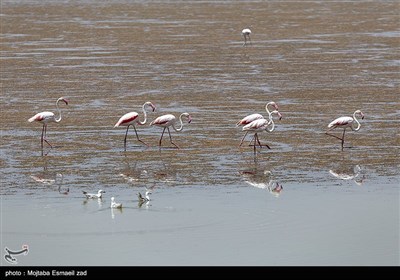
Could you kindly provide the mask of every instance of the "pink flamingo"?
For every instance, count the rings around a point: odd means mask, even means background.
[[[348,127],[352,130],[354,131],[358,131],[360,129],[361,125],[358,120],[357,121],[356,115],[360,115],[363,120],[364,118],[364,114],[359,110],[357,110],[354,112],[352,117],[346,116],[340,117],[331,122],[328,126],[328,130],[325,133],[330,136],[334,137],[340,140],[341,140],[341,146],[343,151],[344,145],[344,138],[345,132]],[[335,135],[328,133],[330,131],[338,127],[344,129],[343,132],[342,138],[339,137]],[[357,123],[357,127],[353,129],[353,123]]]
[[[57,99],[56,103],[56,107],[59,115],[57,119],[54,114],[55,113],[46,111],[38,113],[32,117],[27,120],[30,122],[36,121],[43,124],[41,139],[41,146],[43,149],[43,141],[45,141],[52,149],[52,145],[47,141],[46,137],[47,129],[47,125],[49,122],[53,122],[58,123],[60,122],[62,118],[61,111],[58,105],[59,102],[62,101],[67,105],[68,105],[68,100],[63,97],[61,97]]]
[[[126,132],[124,140],[124,148],[126,152],[126,143],[128,131],[130,126],[132,125],[134,129],[138,141],[139,141],[148,146],[146,143],[139,139],[139,137],[136,130],[135,124],[142,125],[144,125],[147,121],[147,115],[146,108],[150,107],[154,113],[155,109],[156,111],[156,107],[150,102],[145,102],[142,107],[143,112],[144,116],[144,120],[140,123],[138,116],[140,115],[136,112],[133,112],[127,113],[121,117],[114,127],[125,126],[127,126]]]
[[[244,126],[242,130],[245,131],[250,132],[254,132],[254,145],[253,143],[254,151],[255,154],[256,150],[256,146],[257,142],[260,147],[260,148],[263,146],[260,142],[258,137],[258,133],[266,130],[270,132],[272,132],[273,131],[275,126],[272,117],[273,114],[277,114],[280,118],[282,117],[279,111],[275,110],[269,114],[269,120],[264,119],[258,119]],[[263,145],[265,146],[269,149],[271,149],[267,144]],[[272,128],[268,129],[268,128],[272,123]]]
[[[249,41],[251,45],[251,41],[250,36],[251,32],[250,28],[246,28],[242,30],[242,34],[244,38],[245,41],[244,42],[243,46],[246,46],[247,42],[247,38]]]
[[[173,144],[176,148],[180,149],[179,148],[175,143],[173,143],[169,128],[171,126],[172,126],[174,130],[178,132],[182,131],[183,127],[183,124],[182,117],[186,117],[187,118],[187,122],[190,123],[192,119],[189,113],[182,113],[179,118],[180,122],[180,128],[176,128],[175,125],[176,121],[176,117],[175,116],[171,114],[167,114],[159,117],[150,123],[150,126],[154,126],[153,125],[164,128],[161,137],[159,141],[159,146],[161,146],[163,135],[167,128],[168,132],[171,144]]]
[[[256,113],[257,114],[252,114],[247,116],[238,122],[237,122],[236,126],[244,126],[254,121],[254,120],[263,119],[265,118],[260,114]],[[272,102],[267,103],[265,107],[266,110],[269,116],[271,114],[268,107],[271,106],[276,110],[278,110],[278,106],[275,102],[271,101]],[[246,131],[246,132],[241,141],[239,145],[239,147],[241,146],[245,138],[249,131]]]

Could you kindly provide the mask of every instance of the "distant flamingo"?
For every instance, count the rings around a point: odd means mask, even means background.
[[[52,149],[52,145],[47,141],[46,137],[47,129],[47,125],[49,122],[53,122],[58,123],[60,122],[62,118],[61,111],[59,108],[58,104],[61,100],[62,101],[67,105],[68,105],[68,100],[63,97],[61,97],[57,99],[56,103],[56,107],[59,115],[57,119],[54,114],[55,113],[46,111],[38,113],[29,119],[27,120],[30,122],[37,121],[43,124],[41,139],[41,146],[43,149],[43,141],[45,141]]]
[[[255,113],[257,114],[252,114],[247,116],[238,122],[237,122],[236,126],[244,126],[254,121],[255,120],[264,118],[261,114]],[[266,104],[265,108],[269,116],[270,116],[271,113],[268,107],[271,106],[276,110],[278,110],[278,106],[275,102],[271,101]],[[247,130],[241,141],[239,145],[239,147],[241,146],[245,138],[248,133],[248,131]]]
[[[182,131],[183,127],[183,124],[182,117],[186,117],[188,121],[188,123],[190,123],[192,119],[189,113],[182,113],[179,118],[180,122],[180,128],[176,128],[175,125],[176,121],[176,117],[175,116],[171,114],[167,114],[159,117],[150,123],[150,126],[154,126],[153,125],[164,128],[161,137],[159,141],[159,146],[161,146],[163,135],[167,128],[168,132],[171,144],[173,144],[176,148],[180,149],[179,148],[175,143],[173,143],[169,128],[171,126],[172,126],[174,130],[178,132]]]
[[[121,117],[114,127],[125,126],[127,126],[126,132],[124,140],[124,148],[126,152],[126,143],[128,131],[129,127],[132,125],[135,131],[136,137],[137,135],[137,140],[148,146],[148,145],[141,140],[140,140],[135,127],[135,123],[139,125],[144,125],[147,121],[147,116],[146,109],[147,107],[151,107],[153,112],[157,109],[156,108],[151,102],[145,102],[142,107],[143,112],[144,116],[144,120],[140,123],[138,116],[140,115],[136,112],[133,112],[127,113]]]
[[[356,115],[360,115],[363,120],[364,118],[364,114],[359,110],[357,110],[354,112],[352,117],[346,116],[340,117],[331,122],[328,126],[329,129],[326,132],[327,135],[334,137],[342,141],[341,146],[343,151],[344,145],[344,138],[345,132],[348,127],[352,130],[354,131],[358,131],[359,130],[361,126],[359,122],[356,117]],[[339,137],[335,135],[328,133],[330,131],[338,127],[344,129],[343,132],[342,138]],[[354,121],[357,125],[357,128],[353,128]]]
[[[244,42],[243,46],[246,46],[247,44],[247,38],[249,41],[251,45],[251,41],[250,36],[251,32],[250,28],[246,28],[242,30],[242,34],[244,38],[245,41]]]
[[[272,115],[277,114],[281,119],[281,114],[276,110],[275,110],[269,114],[269,120],[263,119],[258,119],[244,126],[242,130],[250,132],[254,132],[254,142],[253,146],[254,148],[254,152],[256,152],[256,144],[258,143],[259,146],[262,147],[258,137],[258,133],[266,130],[270,132],[274,131],[274,125],[273,125],[271,129],[267,128],[272,124],[274,124],[273,122]],[[265,146],[269,149],[271,149],[267,144],[263,145]]]

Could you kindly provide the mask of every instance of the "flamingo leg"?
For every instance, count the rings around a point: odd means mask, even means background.
[[[45,124],[43,124],[41,138],[41,147],[43,150],[43,146],[44,136]]]
[[[172,139],[169,128],[167,128],[170,140],[171,144],[172,144],[177,148],[179,149],[179,146],[176,145],[172,140]]]
[[[252,138],[249,142],[249,146],[253,146],[252,143],[254,139],[254,134]]]
[[[127,137],[130,124],[129,126],[128,124],[126,131],[124,141],[124,151],[126,151],[126,147]]]
[[[240,148],[244,140],[248,133],[248,130],[243,137],[239,145]]]
[[[342,137],[342,141],[341,144],[342,150],[343,152],[344,146],[344,137],[346,129],[345,127],[344,129]]]
[[[258,134],[256,132],[255,137],[256,139],[258,144],[260,147],[261,148],[263,146],[265,146],[269,149],[271,149],[269,145],[265,144],[261,144],[259,140]]]
[[[252,142],[254,138],[253,148],[254,152],[254,155],[256,155],[256,141],[257,133],[255,133],[252,140]]]
[[[136,130],[135,125],[133,125],[134,130],[137,137],[137,140],[144,144],[144,145],[148,146],[144,141],[140,140],[138,134]]]
[[[341,144],[342,150],[343,152],[344,146],[344,137],[346,129],[346,127],[345,127],[343,132],[342,137],[337,136],[333,134],[327,133],[330,131],[335,128],[337,127],[334,127],[330,129],[325,132],[326,135],[331,136],[337,139],[341,140]]]
[[[164,132],[165,132],[166,127],[165,126],[162,132],[162,134],[159,141],[159,146],[161,146],[161,144]]]
[[[46,138],[47,138],[47,125],[45,125],[44,128],[44,138],[42,139],[52,148],[53,148],[51,144],[48,142]],[[43,141],[42,142],[42,148],[43,146]]]

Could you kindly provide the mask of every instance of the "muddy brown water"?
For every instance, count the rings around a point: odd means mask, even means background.
[[[1,115],[2,247],[20,248],[23,242],[30,246],[29,255],[18,257],[19,264],[26,265],[194,265],[342,265],[399,265],[399,118],[400,114],[399,87],[400,45],[399,6],[396,1],[303,1],[203,1],[106,1],[77,1],[71,2],[49,1],[1,1]],[[132,130],[128,136],[127,151],[123,149],[124,128],[112,127],[124,113],[136,110],[143,117],[141,107],[145,101],[152,101],[158,109],[148,114],[149,122],[161,114],[189,112],[194,120],[179,132],[171,131],[173,139],[182,149],[173,149],[165,136],[161,150],[157,145],[162,129],[146,125],[137,127],[140,138],[151,146],[147,148],[136,140]],[[266,115],[264,108],[268,101],[276,101],[283,116],[272,133],[260,133],[260,139],[271,147],[254,150],[246,144],[238,148],[243,132],[234,124],[246,115],[257,112]],[[358,132],[347,131],[344,152],[340,148],[340,141],[324,134],[328,123],[339,116],[350,115],[359,108],[366,115]],[[41,111],[55,111],[55,102],[60,95],[69,98],[69,106],[60,105],[63,119],[59,124],[48,124],[48,139],[55,148],[40,148],[41,124],[28,123],[28,118]],[[145,186],[154,188],[151,204],[139,206],[135,193],[145,191]],[[103,201],[85,201],[82,190],[95,191],[101,188],[107,192]],[[240,30],[251,25],[251,45],[244,46]],[[109,209],[111,195],[125,204],[123,211]],[[284,186],[279,195],[271,191],[277,181]],[[108,252],[120,255],[118,260],[107,257]],[[69,191],[68,195],[59,194],[58,187]],[[78,258],[74,252],[78,248],[83,249]],[[136,247],[141,253],[130,251],[128,247]],[[52,252],[53,245],[60,248],[58,252]]]

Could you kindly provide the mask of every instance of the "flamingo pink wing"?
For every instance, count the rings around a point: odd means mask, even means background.
[[[134,121],[138,117],[138,113],[136,112],[131,112],[122,116],[119,120],[115,125],[114,127],[117,127],[123,125],[127,125]]]
[[[237,123],[237,126],[242,125],[246,125],[254,121],[255,120],[259,119],[263,119],[263,116],[259,114],[252,114],[247,116]]]
[[[254,130],[261,129],[269,122],[265,119],[258,119],[248,124],[243,127],[243,130]]]
[[[353,118],[349,117],[341,117],[339,118],[338,118],[331,122],[328,126],[330,128],[334,126],[345,126],[351,124],[353,122]]]
[[[42,113],[38,113],[29,119],[27,120],[30,122],[37,121],[41,122],[39,121],[45,121],[43,120],[49,119],[53,117],[54,117],[54,113],[50,112],[40,112]]]
[[[168,114],[166,115],[160,116],[150,123],[150,125],[160,125],[158,126],[169,125],[167,124],[175,119],[175,116]]]

